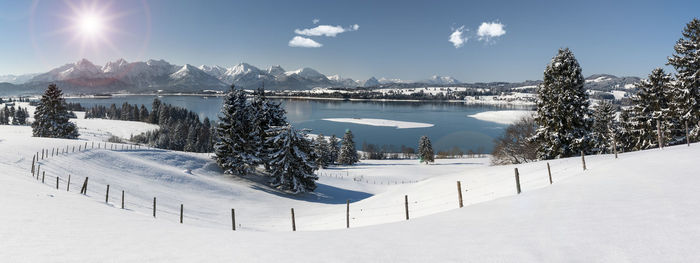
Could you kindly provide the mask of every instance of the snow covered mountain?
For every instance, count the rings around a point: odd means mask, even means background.
[[[362,85],[364,87],[372,87],[380,85],[380,82],[374,77],[370,77],[370,78],[364,81]]]
[[[433,75],[432,77],[426,80],[420,82],[424,83],[437,85],[456,84],[460,83],[461,82],[452,77],[448,76],[443,76]]]
[[[38,75],[39,74],[29,74],[15,75],[10,74],[6,75],[0,75],[0,83],[21,84],[25,83],[31,79]]]

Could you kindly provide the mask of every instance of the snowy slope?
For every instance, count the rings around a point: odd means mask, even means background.
[[[84,141],[38,138],[32,138],[28,127],[0,126],[0,207],[4,208],[0,216],[0,258],[8,262],[67,261],[146,261],[267,262],[276,260],[315,262],[341,261],[346,262],[443,262],[447,261],[512,262],[621,262],[691,261],[700,255],[693,245],[700,241],[698,183],[696,163],[700,144],[621,154],[619,159],[606,155],[586,156],[587,171],[582,171],[580,157],[550,161],[554,184],[549,186],[545,162],[539,162],[515,166],[488,167],[484,159],[439,160],[436,165],[419,165],[416,160],[366,162],[356,166],[323,170],[317,193],[291,198],[266,187],[251,177],[241,179],[222,176],[206,155],[146,149],[116,151],[97,149],[51,157],[42,161],[42,169],[48,176],[44,184],[30,176],[31,156],[42,148],[84,144]],[[465,208],[457,208],[456,180],[462,181]],[[86,175],[90,177],[88,196],[77,195],[79,184]],[[519,168],[523,192],[520,196],[515,193],[513,170]],[[345,229],[345,199],[350,199],[351,229]],[[230,208],[235,208],[239,231],[230,231]],[[298,232],[291,232],[289,208],[295,208]],[[127,210],[119,210],[121,189],[126,189]],[[151,203],[154,196],[158,198],[158,218],[152,219]],[[405,222],[404,195],[409,195],[410,220]],[[105,184],[111,184],[110,204],[104,204]],[[66,193],[64,180],[69,172],[72,176],[71,191]],[[182,202],[185,213],[184,224],[178,224],[179,206]],[[54,188],[56,175],[61,176],[60,191]]]

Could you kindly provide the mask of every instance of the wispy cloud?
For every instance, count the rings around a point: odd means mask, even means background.
[[[297,47],[314,48],[318,48],[323,46],[322,44],[315,41],[309,38],[307,38],[299,36],[295,36],[294,38],[289,41],[288,45],[291,47]]]
[[[334,37],[342,33],[346,32],[355,31],[359,29],[359,25],[355,24],[347,28],[341,27],[343,26],[320,25],[313,28],[303,29],[295,29],[295,33],[300,35],[309,36],[321,36]]]
[[[464,28],[464,26],[461,26],[461,27],[454,29],[449,38],[449,42],[453,44],[455,48],[459,48],[463,46],[465,42],[467,42],[469,37],[463,36]]]
[[[493,38],[499,37],[507,33],[504,29],[505,25],[501,23],[497,22],[483,22],[479,27],[477,31],[477,37],[478,35],[480,41],[489,41]]]
[[[320,21],[320,19],[315,18],[312,20],[313,24],[318,24]]]

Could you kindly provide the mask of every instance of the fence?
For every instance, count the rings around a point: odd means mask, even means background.
[[[523,184],[533,184],[535,180],[548,185],[553,183],[551,166],[546,162],[547,174],[540,174],[543,178],[531,176],[522,177],[518,169],[514,167],[514,178],[504,175],[503,180],[486,183],[477,188],[466,185],[461,181],[456,181],[456,187],[441,189],[439,193],[426,197],[415,199],[408,195],[398,196],[393,202],[382,204],[355,204],[347,199],[342,210],[337,206],[322,209],[312,212],[291,208],[288,214],[282,211],[276,214],[257,215],[261,218],[243,217],[248,220],[241,220],[242,213],[251,207],[240,206],[218,211],[205,211],[200,207],[189,207],[183,202],[174,203],[169,199],[162,205],[155,195],[152,203],[139,202],[131,200],[128,189],[112,184],[101,185],[89,180],[89,177],[79,178],[71,174],[61,175],[46,174],[45,168],[48,163],[40,161],[47,159],[68,154],[78,154],[85,151],[100,150],[118,151],[122,150],[145,150],[150,148],[137,145],[97,142],[83,144],[52,148],[49,154],[49,149],[43,149],[32,157],[31,175],[38,181],[53,188],[70,192],[79,192],[89,198],[100,200],[116,208],[140,212],[151,215],[155,218],[165,217],[180,223],[201,222],[201,223],[235,231],[240,229],[263,230],[282,230],[348,228],[352,226],[370,225],[362,222],[371,222],[371,224],[408,220],[416,215],[426,215],[458,208],[485,200],[521,193]],[[383,184],[392,184],[390,180],[376,182],[361,176],[352,177],[349,173],[321,173],[320,176],[337,178],[343,180],[352,180],[358,183]],[[586,170],[585,156],[582,152],[581,159],[582,171]],[[393,184],[417,183],[419,181],[394,181]],[[510,185],[505,190],[498,189],[506,184]],[[564,169],[554,173],[564,174]]]

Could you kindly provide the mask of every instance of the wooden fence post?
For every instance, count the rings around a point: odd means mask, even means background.
[[[686,119],[685,124],[686,138],[687,146],[690,146],[690,142],[689,129],[688,121]]]
[[[87,192],[88,180],[90,178],[86,177],[80,193],[86,195]]]
[[[74,154],[75,150],[75,146],[72,147],[72,151]]]
[[[42,149],[41,154],[41,160],[45,159],[44,158],[44,149]]]
[[[69,191],[71,178],[71,176],[69,173],[67,184],[67,191]]]
[[[350,217],[349,214],[349,205],[350,203],[349,198],[346,202],[346,228],[349,228]]]
[[[59,178],[57,175],[56,180],[56,188],[58,191],[59,187]]]
[[[54,154],[54,150],[56,149],[52,148],[52,153],[51,155],[53,158]]]
[[[583,169],[584,171],[588,168],[586,168],[585,158],[584,155],[585,157],[584,151],[581,151],[581,156]]]
[[[235,231],[236,231],[235,214],[235,209],[232,208],[231,210],[232,226],[232,230]]]
[[[85,144],[83,148],[85,151],[87,148],[87,142],[85,142]],[[94,143],[94,142],[93,141],[93,143]]]
[[[457,181],[458,198],[459,203],[459,207],[461,208],[463,207],[463,203],[461,187],[461,182],[459,181]]]
[[[550,184],[552,184],[553,183],[552,178],[550,165],[547,161],[547,165],[549,180]]]
[[[153,216],[155,219],[156,215],[156,197],[154,197],[153,200]]]
[[[408,195],[405,195],[405,216],[406,220],[409,220],[409,216],[408,203]]]
[[[108,184],[106,188],[106,192],[105,203],[108,203],[109,193],[110,185]]]
[[[521,188],[520,184],[518,168],[514,168],[515,179],[516,183],[516,188],[517,194],[520,194],[521,192]]]
[[[121,197],[121,209],[124,209],[124,196],[125,198],[124,190],[122,190]]]
[[[41,181],[43,185],[45,177],[45,172],[46,171],[42,172],[42,178]]]
[[[180,211],[180,222],[182,225],[183,221],[183,214],[184,206],[185,205],[181,204]]]
[[[294,208],[291,208],[291,212],[292,226],[293,231],[296,231],[295,216],[294,212]]]
[[[618,153],[616,145],[616,138],[614,133],[613,136],[613,149],[615,157],[616,160],[618,157]]]
[[[79,152],[83,151],[81,149],[82,145],[79,145],[78,149],[78,153]]]
[[[32,175],[34,175],[35,169],[35,157],[34,155],[32,161],[32,165],[31,169]]]
[[[658,139],[659,149],[662,149],[663,147],[663,140],[661,132],[661,125],[660,120],[657,120],[657,131]]]

